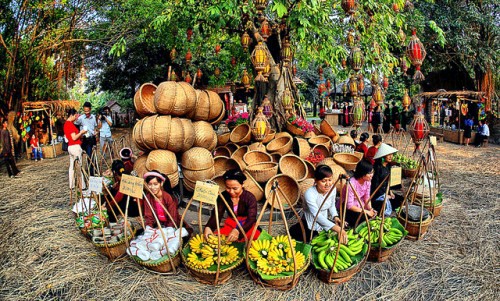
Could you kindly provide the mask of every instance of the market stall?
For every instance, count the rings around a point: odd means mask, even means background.
[[[79,106],[79,102],[72,100],[61,100],[57,101],[47,101],[25,102],[22,105],[23,111],[18,117],[18,121],[21,132],[21,136],[26,146],[26,150],[27,158],[30,159],[31,149],[27,144],[32,133],[41,137],[40,142],[43,155],[46,158],[54,158],[61,154],[62,154],[62,144],[55,139],[55,134],[53,128],[54,121],[57,116],[63,116],[67,109],[73,108],[77,109]]]

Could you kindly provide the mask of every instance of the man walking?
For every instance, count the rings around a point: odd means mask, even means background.
[[[8,124],[8,120],[3,120],[2,125],[2,129],[0,132],[0,143],[1,143],[0,147],[1,151],[0,152],[0,156],[4,158],[4,161],[7,167],[9,178],[19,177],[20,172],[16,165],[14,157],[14,147],[12,136],[7,128]]]

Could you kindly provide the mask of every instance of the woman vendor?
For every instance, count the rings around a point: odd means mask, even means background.
[[[222,218],[225,212],[228,211],[228,216],[225,221],[223,226],[220,230],[221,234],[226,235],[228,242],[238,241],[242,242],[245,241],[244,234],[249,239],[256,225],[257,211],[257,202],[255,196],[244,188],[243,184],[247,177],[239,170],[233,169],[225,172],[223,176],[225,183],[226,190],[221,194],[231,208],[227,208],[221,197],[218,198],[216,207],[212,210],[210,218],[205,226],[204,233],[206,237],[213,234],[217,228],[215,210],[217,210],[219,218]],[[229,214],[229,210],[232,210],[237,218],[239,223],[243,229],[244,233],[238,227],[233,217]],[[261,232],[257,228],[253,239],[257,239]]]
[[[337,232],[341,243],[346,244],[347,242],[347,237],[346,232],[341,229],[340,223],[341,221],[337,212],[335,201],[336,193],[336,188],[333,186],[334,182],[332,169],[326,165],[319,165],[316,169],[314,174],[315,184],[306,191],[304,197],[305,197],[303,222],[307,241],[310,239],[311,231],[313,232],[313,237],[323,230],[331,230]],[[297,240],[303,241],[301,229],[298,223],[290,228],[290,235]],[[313,229],[313,221],[317,215],[317,219]],[[330,190],[332,190],[326,201],[325,198]],[[320,210],[319,208],[324,201],[324,204]]]
[[[111,206],[110,210],[113,210],[114,214],[108,212],[109,216],[110,222],[115,222],[117,218],[113,215],[117,215],[121,214],[120,211],[125,214],[127,202],[126,201],[126,196],[120,192],[119,192],[122,175],[127,173],[126,172],[124,163],[120,160],[113,160],[111,168],[113,175],[113,184],[109,187],[110,193],[114,196],[111,198],[108,194],[106,197],[107,203]],[[134,199],[130,198],[129,205],[127,215],[129,217],[138,217],[140,213],[139,214],[138,202]],[[115,207],[119,206],[120,210]]]
[[[375,156],[374,173],[371,183],[371,193],[375,193],[372,199],[372,203],[373,207],[377,212],[381,212],[384,200],[387,198],[390,202],[386,202],[386,206],[384,214],[388,216],[397,208],[402,204],[403,197],[394,195],[390,189],[386,197],[387,186],[389,181],[389,177],[393,155],[398,150],[384,143],[382,143]],[[376,189],[380,186],[380,189]]]
[[[369,135],[367,132],[363,132],[360,136],[360,143],[356,145],[355,151],[363,153],[363,156],[366,157],[368,150],[368,141]]]
[[[374,134],[373,136],[372,134],[372,140],[373,146],[370,147],[367,152],[364,158],[373,165],[375,161],[374,162],[374,157],[376,154],[378,149],[382,143],[382,136],[378,134]]]
[[[367,161],[363,160],[358,163],[354,172],[354,176],[349,179],[350,185],[345,185],[341,194],[341,201],[338,207],[342,211],[344,207],[344,200],[346,200],[346,221],[350,227],[355,227],[359,222],[364,220],[363,213],[366,213],[369,218],[375,216],[377,212],[372,207],[370,200],[370,192],[371,182],[373,175],[373,166]],[[358,201],[356,194],[360,197]],[[356,193],[353,190],[354,189]]]
[[[127,147],[125,147],[121,149],[119,153],[121,160],[122,160],[125,167],[125,173],[130,175],[133,170],[134,163],[133,160],[133,153],[131,149]]]

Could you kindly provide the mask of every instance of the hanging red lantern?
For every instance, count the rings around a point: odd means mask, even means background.
[[[341,5],[342,9],[346,12],[345,13],[351,16],[354,15],[357,9],[358,5],[358,1],[356,0],[342,0]]]
[[[185,75],[184,81],[189,84],[192,82],[192,79],[189,72],[187,72],[186,77]]]
[[[425,48],[419,39],[416,34],[416,30],[415,27],[412,31],[412,36],[409,43],[407,47],[406,54],[409,58],[413,66],[415,66],[416,70],[414,77],[415,82],[417,83],[425,79],[425,78],[420,69],[421,66],[425,58],[426,54]]]
[[[235,57],[233,56],[231,59],[231,64],[234,68],[236,66],[237,62]]]
[[[415,150],[416,152],[419,148],[420,144],[426,139],[429,133],[430,129],[428,124],[424,116],[421,111],[422,109],[420,105],[417,109],[417,112],[414,116],[414,118],[411,124],[410,124],[408,132],[409,132],[415,145]]]
[[[170,52],[170,57],[171,61],[174,61],[177,55],[177,52],[174,46]]]
[[[202,79],[201,78],[203,74],[201,70],[202,69],[198,69],[196,75],[198,79]]]
[[[326,92],[326,87],[324,82],[320,82],[320,84],[318,86],[318,94],[321,98]]]
[[[246,32],[244,32],[241,38],[241,42],[242,46],[244,49],[244,50],[248,49],[251,39],[248,33]]]
[[[271,33],[271,29],[267,20],[263,20],[261,24],[260,31],[260,33],[265,42],[267,39],[270,35]]]
[[[323,75],[323,70],[322,66],[319,66],[318,68],[318,72],[319,76]]]
[[[215,47],[215,51],[216,55],[218,55],[221,49],[221,46],[220,45],[216,45]]]
[[[399,10],[399,5],[397,3],[393,3],[392,6],[392,8],[395,13],[399,13],[400,9]]]
[[[411,99],[409,95],[408,96],[408,91],[409,90],[405,89],[405,93],[402,100],[402,104],[404,111],[408,111],[408,109],[411,104]]]
[[[190,64],[192,59],[192,55],[190,50],[188,48],[188,50],[185,56],[186,64]]]
[[[382,88],[383,86],[384,90],[387,90],[389,86],[389,80],[387,76],[384,76],[383,79],[382,84]]]
[[[358,47],[354,47],[351,52],[350,59],[351,68],[357,72],[358,71],[361,69],[364,63],[364,56],[360,48]]]
[[[191,41],[192,36],[193,34],[193,30],[192,28],[188,28],[186,33],[187,35],[187,40],[190,41]]]
[[[373,98],[372,98],[369,105],[370,109],[373,110],[377,105]]]
[[[326,117],[326,111],[324,107],[325,106],[322,106],[319,111],[319,116],[322,120],[323,119]]]

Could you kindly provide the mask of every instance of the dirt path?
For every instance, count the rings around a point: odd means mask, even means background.
[[[298,286],[286,293],[256,286],[243,268],[236,271],[229,283],[215,288],[197,283],[184,269],[177,276],[160,276],[143,269],[127,258],[112,264],[78,233],[68,208],[67,156],[41,162],[21,162],[20,166],[24,173],[20,179],[8,179],[4,167],[0,176],[0,285],[0,300],[255,300],[494,300],[499,298],[499,226],[500,204],[499,184],[500,180],[499,147],[491,145],[487,148],[471,148],[445,143],[437,147],[445,202],[442,214],[432,225],[426,238],[419,242],[404,241],[388,262],[379,264],[367,263],[361,272],[345,285],[327,285],[318,280],[314,271],[310,270],[303,275]]]

